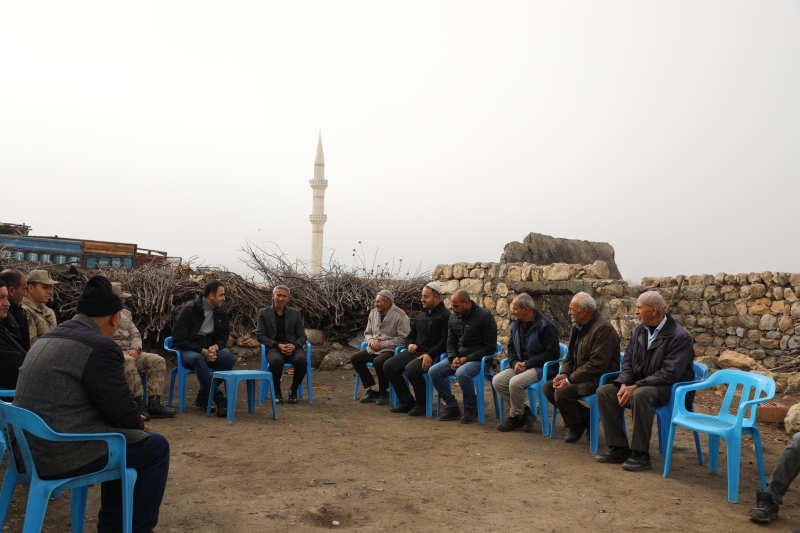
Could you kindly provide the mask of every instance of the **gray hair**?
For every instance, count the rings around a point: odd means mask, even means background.
[[[285,290],[290,297],[291,295],[290,289],[287,286],[283,285],[278,285],[273,288],[272,294],[274,295],[278,290]]]
[[[522,293],[515,298],[515,300],[520,307],[526,307],[532,311],[536,311],[535,303],[533,299],[530,295],[526,293]]]
[[[596,311],[597,307],[595,300],[592,296],[585,292],[579,292],[574,295],[573,299],[577,298],[579,308],[587,308],[592,312]]]

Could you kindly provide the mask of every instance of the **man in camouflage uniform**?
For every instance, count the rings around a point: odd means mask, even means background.
[[[121,348],[124,354],[126,379],[137,403],[141,414],[147,421],[151,418],[168,418],[176,415],[176,411],[162,405],[160,399],[166,383],[166,366],[164,358],[156,354],[141,352],[142,344],[142,339],[133,321],[131,312],[127,309],[123,308],[120,315],[119,325],[113,339]],[[132,296],[123,291],[121,283],[112,282],[112,289],[121,299],[124,305],[126,299]],[[147,376],[148,393],[147,406],[143,400],[143,388],[139,373],[143,372]]]
[[[32,270],[27,277],[27,294],[22,300],[22,306],[26,310],[31,348],[37,339],[58,325],[54,311],[46,305],[52,295],[53,285],[60,283],[51,279],[49,273],[44,270]]]

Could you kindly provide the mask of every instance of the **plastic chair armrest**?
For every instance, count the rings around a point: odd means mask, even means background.
[[[609,379],[614,378],[620,375],[622,373],[619,371],[615,371],[613,372],[609,372],[602,375],[601,375],[598,387],[601,386],[605,385],[608,381]]]
[[[672,388],[673,415],[683,414],[687,412],[685,408],[685,397],[688,392],[694,390],[701,390],[716,385],[716,383],[712,383],[708,381],[697,381],[686,384],[675,384],[679,386]]]
[[[404,351],[407,351],[406,347],[400,346],[395,349],[394,355],[396,355]]]
[[[508,359],[506,358],[501,361],[500,368],[499,368],[501,372],[505,370],[508,366]]]
[[[764,397],[746,401],[740,404],[737,413],[737,425],[741,426],[745,414],[750,406],[754,408],[759,404],[767,401],[773,398],[775,395],[766,395]]]

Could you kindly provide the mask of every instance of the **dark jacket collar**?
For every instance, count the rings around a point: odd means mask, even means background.
[[[74,321],[89,327],[97,332],[102,334],[102,331],[99,325],[91,318],[86,315],[78,313],[71,319]]]
[[[674,319],[668,314],[666,316],[666,322],[656,338],[651,344],[649,350],[656,348],[662,344],[668,339],[674,336],[676,325],[677,325]],[[639,324],[636,329],[638,330],[636,334],[639,343],[646,347],[647,330],[644,324]]]
[[[529,324],[533,328],[538,328],[540,325],[542,316],[540,311],[537,309],[534,314],[532,318],[527,322],[523,322],[515,319],[517,326],[520,330]]]

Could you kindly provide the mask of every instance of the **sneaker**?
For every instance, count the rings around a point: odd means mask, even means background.
[[[452,407],[447,407],[445,411],[439,416],[438,421],[450,421],[459,420],[461,417],[461,412],[458,406]]]
[[[363,397],[358,401],[361,403],[369,403],[377,400],[380,396],[380,394],[376,391],[369,389],[364,397]]]
[[[636,472],[648,470],[652,469],[649,453],[645,452],[633,451],[629,459],[623,463],[622,468],[628,471]]]
[[[474,422],[478,417],[478,411],[476,407],[472,409],[465,409],[464,415],[461,417],[460,422],[463,424],[468,424]]]
[[[146,406],[145,405],[143,399],[139,395],[134,398],[138,408],[139,414],[143,417],[145,422],[151,419],[151,417]]]
[[[381,391],[376,402],[376,405],[382,405],[389,404],[390,402],[390,395],[388,391]]]
[[[567,443],[574,443],[578,441],[583,435],[587,428],[585,424],[581,422],[568,429],[567,433],[564,437],[564,441]]]
[[[288,399],[288,404],[297,404],[298,402],[298,398],[297,391],[290,391]]]
[[[604,454],[596,456],[596,460],[601,463],[621,464],[625,462],[630,458],[632,451],[626,447],[612,447]]]
[[[756,505],[749,513],[750,519],[755,522],[767,522],[778,518],[779,505],[768,491],[756,490]]]
[[[523,424],[520,429],[524,432],[531,432],[537,419],[537,417],[528,406],[525,406],[523,416]]]
[[[204,411],[206,411],[209,400],[209,395],[207,391],[202,389],[199,390],[195,400],[194,405],[200,408]],[[215,407],[212,405],[211,410],[212,414],[215,410]]]
[[[148,398],[148,410],[151,417],[155,419],[164,418],[170,418],[176,415],[178,413],[174,409],[168,408],[162,405],[160,400],[160,396],[152,396]]]
[[[390,410],[390,412],[395,413],[408,413],[417,405],[415,401],[411,400],[413,401],[399,404],[395,407]]]
[[[217,417],[227,417],[227,399],[223,397],[219,400],[215,402],[217,409]]]
[[[426,413],[426,408],[427,407],[416,404],[415,405],[409,412],[408,410],[408,415],[414,417],[420,416],[424,416]]]
[[[523,428],[524,422],[524,415],[520,415],[518,416],[509,416],[509,418],[497,425],[497,429],[502,432],[508,432]]]

